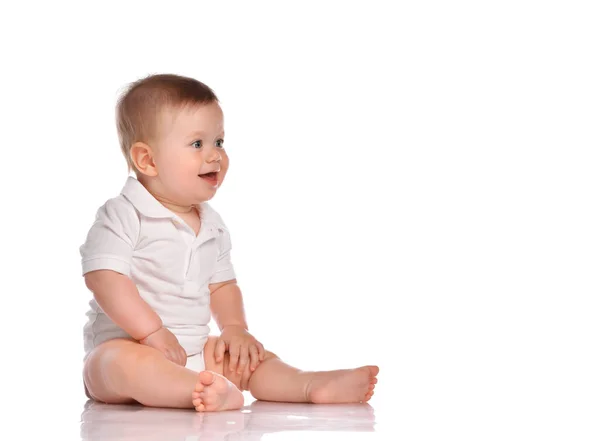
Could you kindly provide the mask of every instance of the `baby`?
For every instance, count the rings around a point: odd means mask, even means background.
[[[333,371],[305,372],[286,364],[262,345],[248,330],[242,298],[230,257],[231,241],[229,232],[221,217],[207,202],[214,197],[228,170],[229,159],[224,146],[224,118],[217,97],[211,89],[195,79],[174,75],[154,75],[133,83],[118,101],[116,116],[120,145],[129,167],[137,175],[128,177],[120,195],[101,206],[80,250],[86,286],[93,294],[84,331],[84,351],[83,381],[88,398],[107,403],[139,403],[151,407],[193,408],[199,411],[219,411],[242,408],[244,399],[241,391],[248,390],[258,400],[287,402],[330,403],[366,402],[372,397],[379,368],[375,366]],[[220,336],[208,336],[211,313],[220,330]]]

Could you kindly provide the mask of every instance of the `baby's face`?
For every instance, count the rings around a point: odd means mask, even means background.
[[[229,163],[229,159],[224,149],[224,130],[223,113],[217,102],[208,104],[192,106],[181,109],[166,110],[161,117],[157,138],[153,144],[154,157],[159,179],[164,195],[181,204],[198,204],[212,198],[225,178]],[[209,172],[216,172],[214,179],[199,176]]]

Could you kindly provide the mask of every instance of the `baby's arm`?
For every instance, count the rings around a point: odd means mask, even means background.
[[[127,276],[111,270],[95,270],[85,274],[85,284],[92,292],[98,304],[111,320],[118,326],[142,344],[155,348],[164,354],[166,358],[184,367],[187,360],[187,354],[176,338],[168,329],[164,328],[161,318],[156,313],[141,297],[137,288],[133,281]]]
[[[129,277],[111,270],[96,270],[85,274],[85,284],[92,292],[98,304],[113,322],[138,341],[142,340],[162,327],[162,321],[158,315],[140,296],[136,286]]]
[[[248,330],[248,326],[246,321],[241,291],[235,279],[209,285],[211,296],[210,306],[214,318],[221,332],[225,326],[238,326]]]
[[[248,331],[248,327],[245,316],[241,291],[235,279],[223,282],[210,284],[209,288],[211,292],[211,311],[215,320],[221,331],[221,335],[215,347],[215,357],[218,363],[222,360],[226,349],[230,355],[230,372],[237,368],[240,374],[249,362],[251,371],[255,370],[258,365],[264,358],[264,347]]]
[[[82,259],[82,268],[86,285],[92,292],[99,306],[114,323],[142,344],[153,347],[161,352],[170,360],[181,365],[186,365],[187,356],[177,339],[169,330],[163,327],[162,321],[153,309],[142,299],[136,286],[129,276],[133,253],[140,233],[140,221],[134,207],[125,199],[121,197],[108,200],[97,212],[95,221],[88,233],[85,243],[80,248]]]
[[[230,234],[224,225],[222,229],[223,234],[218,238],[219,252],[214,272],[209,282],[211,312],[221,331],[221,335],[215,346],[215,358],[217,362],[222,362],[226,350],[230,356],[229,362],[230,372],[237,368],[240,374],[249,363],[251,372],[255,370],[259,363],[264,360],[265,351],[263,345],[254,338],[248,331],[248,326],[246,321],[241,291],[238,285],[232,263],[230,254],[232,247]]]

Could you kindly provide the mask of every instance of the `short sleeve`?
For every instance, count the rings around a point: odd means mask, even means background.
[[[135,208],[125,198],[117,197],[108,201],[98,209],[95,220],[87,235],[86,242],[79,248],[82,260],[82,275],[95,270],[108,269],[129,276],[133,252],[139,233],[139,219]]]
[[[211,284],[222,282],[237,278],[236,277],[231,260],[231,249],[232,247],[230,235],[226,228],[220,228],[222,233],[218,236],[219,254],[215,270],[209,282]]]

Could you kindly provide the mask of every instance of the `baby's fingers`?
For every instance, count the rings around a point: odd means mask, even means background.
[[[174,348],[170,348],[164,353],[165,357],[175,364],[181,365],[181,358],[179,353],[178,350]]]
[[[224,356],[226,345],[224,341],[220,339],[216,342],[215,348],[215,352],[214,354],[216,362],[221,362]]]
[[[247,345],[243,345],[240,351],[240,355],[239,364],[237,369],[237,373],[240,374],[243,372],[249,360],[249,349]]]
[[[265,356],[265,350],[263,345],[259,342],[256,343],[258,350],[259,356],[259,360],[262,361],[264,360]]]
[[[230,355],[230,359],[229,364],[230,370],[232,373],[237,366],[240,354],[240,345],[236,345],[232,347],[230,344],[229,351]]]
[[[187,363],[187,354],[185,350],[180,346],[179,350],[179,354],[180,364],[181,366],[185,367]]]
[[[259,363],[259,351],[256,345],[251,345],[249,349],[251,361],[250,364],[250,369],[252,373],[255,370]]]

